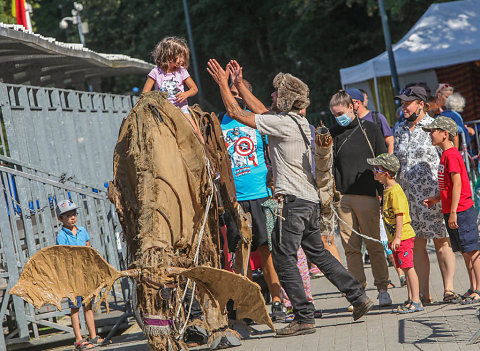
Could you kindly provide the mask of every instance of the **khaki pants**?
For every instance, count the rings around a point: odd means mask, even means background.
[[[345,194],[341,196],[340,204],[338,210],[338,216],[352,228],[364,235],[380,240],[380,206],[378,198],[369,196]],[[344,248],[349,272],[363,285],[366,281],[361,251],[363,238],[356,234],[345,224],[339,221],[339,225],[342,242]],[[378,290],[387,289],[388,283],[388,269],[383,247],[380,243],[365,239],[365,243],[370,257],[372,271],[374,278],[374,283]]]

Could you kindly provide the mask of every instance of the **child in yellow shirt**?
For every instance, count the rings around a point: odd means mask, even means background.
[[[395,176],[400,167],[397,157],[392,154],[385,153],[373,158],[366,159],[368,164],[375,166],[375,179],[384,185],[383,200],[383,207],[382,211],[384,224],[387,234],[390,247],[393,252],[396,266],[402,268],[406,276],[408,292],[408,299],[406,303],[397,307],[392,311],[395,313],[410,313],[424,311],[419,295],[419,284],[418,277],[413,264],[413,252],[415,233],[411,225],[411,219],[409,213],[409,207],[407,199],[401,187],[395,180]]]

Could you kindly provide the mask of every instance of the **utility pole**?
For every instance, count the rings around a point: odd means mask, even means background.
[[[400,90],[398,77],[395,60],[394,55],[392,48],[391,40],[388,23],[388,20],[383,0],[379,0],[379,7],[381,18],[385,42],[388,55],[389,62],[394,92],[396,94],[398,94]]]
[[[187,30],[189,43],[190,45],[190,50],[192,54],[192,61],[193,65],[196,84],[200,93],[198,93],[200,105],[204,108],[204,102],[201,85],[200,77],[198,69],[193,37],[191,28],[188,8],[187,1],[183,0],[183,4],[185,15]]]

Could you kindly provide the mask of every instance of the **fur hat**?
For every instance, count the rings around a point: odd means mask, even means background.
[[[309,87],[299,79],[290,74],[278,73],[273,80],[273,85],[277,92],[277,107],[280,111],[287,112],[293,110],[300,110],[310,106],[309,93]]]

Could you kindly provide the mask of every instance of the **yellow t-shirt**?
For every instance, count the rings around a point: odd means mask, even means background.
[[[396,225],[395,220],[397,214],[403,213],[403,222],[401,238],[402,241],[416,236],[411,223],[411,219],[409,213],[409,207],[407,199],[403,190],[398,183],[388,189],[385,189],[383,193],[383,219],[389,242],[392,242],[395,237]]]

